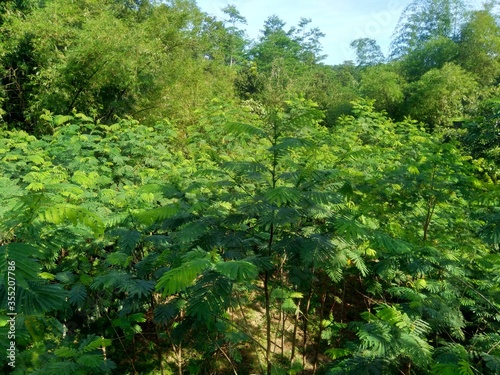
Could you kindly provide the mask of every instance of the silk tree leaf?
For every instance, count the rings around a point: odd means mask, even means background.
[[[282,304],[281,307],[282,310],[289,313],[295,313],[297,310],[297,306],[293,300],[292,298],[286,298]]]
[[[80,371],[80,367],[77,363],[69,361],[62,362],[51,363],[45,366],[41,369],[32,373],[32,374],[37,375],[72,375],[76,373],[79,369]]]
[[[38,165],[41,164],[45,161],[44,156],[41,154],[33,154],[35,155],[31,155],[27,156],[27,159],[33,163]]]
[[[151,225],[156,222],[159,222],[172,217],[176,215],[180,212],[180,208],[179,204],[170,204],[164,206],[152,209],[140,211],[133,213],[133,217],[141,223],[145,225]]]
[[[221,169],[234,172],[244,175],[245,174],[250,175],[254,175],[264,173],[269,171],[266,166],[260,163],[256,162],[234,161],[230,162],[226,162],[221,165]]]
[[[151,280],[132,279],[125,283],[122,289],[128,293],[129,293],[131,297],[135,297],[142,298],[150,296],[155,286],[155,282]]]
[[[232,122],[228,124],[227,123],[226,128],[227,130],[233,133],[251,135],[256,135],[264,139],[267,135],[265,131],[255,126],[239,122]]]
[[[183,243],[188,243],[192,242],[196,240],[204,235],[209,232],[209,227],[206,222],[200,221],[195,221],[186,224],[175,233],[175,237],[178,242]]]
[[[353,251],[346,250],[347,255],[358,270],[364,278],[369,272],[369,271],[361,255]]]
[[[66,300],[68,293],[59,284],[50,284],[30,283],[29,288],[19,289],[18,296],[18,302],[16,306],[19,312],[29,315],[34,315],[56,310],[62,310],[67,303]]]
[[[389,325],[379,321],[374,321],[363,326],[358,332],[358,336],[361,341],[361,348],[369,350],[377,357],[384,357],[388,352],[390,350],[393,338],[391,333],[391,329]]]
[[[186,309],[186,313],[190,316],[196,317],[199,320],[207,321],[213,318],[213,316],[218,316],[228,309],[231,297],[232,283],[226,278],[215,272],[208,272],[202,276],[190,292],[190,297],[187,302]]]
[[[130,263],[132,260],[132,256],[126,254],[121,252],[116,252],[109,254],[106,259],[107,264],[123,267],[127,267]]]
[[[481,356],[484,361],[485,362],[487,367],[493,374],[497,374],[500,373],[500,356],[498,355],[493,355],[486,353],[482,353]]]
[[[155,322],[162,324],[166,324],[174,319],[185,305],[186,301],[182,299],[174,299],[168,303],[159,305],[155,309],[154,314],[154,318]]]
[[[101,348],[104,347],[110,346],[112,344],[112,340],[94,336],[89,336],[88,340],[82,343],[81,347],[80,345],[80,350],[87,353]]]
[[[117,242],[119,250],[126,254],[130,255],[136,247],[140,241],[142,236],[141,232],[134,230],[123,230],[120,234]]]
[[[76,206],[68,204],[56,204],[40,213],[39,218],[42,222],[49,222],[57,225],[69,221],[74,225],[81,224],[91,229],[96,237],[101,237],[104,233],[105,224],[98,215],[86,209]]]
[[[307,199],[316,204],[338,204],[342,202],[343,197],[340,195],[336,193],[321,191],[306,191],[308,192],[303,192],[302,195]]]
[[[294,204],[298,202],[301,196],[300,192],[297,188],[290,187],[280,186],[282,187],[277,187],[269,190],[265,192],[265,196],[269,203],[273,204],[279,207],[283,205],[289,205]]]
[[[231,280],[239,282],[250,281],[254,280],[258,276],[258,271],[257,266],[247,261],[243,261],[233,260],[235,261],[220,262],[215,265],[215,269],[223,275],[227,277]]]
[[[53,124],[57,126],[62,125],[74,119],[73,116],[65,115],[57,115],[53,117]]]
[[[59,357],[68,358],[72,358],[78,355],[78,351],[75,348],[61,347],[54,350],[54,354]]]
[[[76,360],[77,363],[88,368],[95,369],[100,367],[104,359],[102,354],[84,354],[82,355],[77,357]]]
[[[147,193],[160,194],[165,197],[170,199],[173,198],[180,198],[182,195],[177,189],[170,185],[156,184],[148,184],[142,186],[138,189],[138,193]]]
[[[84,285],[79,283],[76,283],[71,289],[69,293],[69,301],[70,303],[79,307],[83,307],[84,304],[87,296],[87,291]]]
[[[287,138],[283,138],[280,142],[273,146],[268,150],[272,151],[276,151],[285,150],[292,148],[306,147],[310,147],[314,146],[314,142],[311,141],[306,139],[300,138],[295,138],[289,137]]]
[[[91,285],[91,289],[97,290],[98,289],[111,289],[123,286],[132,276],[127,272],[114,269],[107,270],[109,271],[96,276],[93,281]]]
[[[71,179],[74,183],[83,186],[84,188],[88,188],[91,187],[94,183],[94,181],[89,177],[85,171],[78,170],[76,171],[75,171],[72,178]]]
[[[170,270],[164,273],[160,278],[156,286],[156,290],[161,292],[163,296],[171,295],[184,290],[193,284],[197,277],[205,270],[210,267],[211,263],[208,259],[193,259],[183,264],[179,267]]]
[[[28,288],[28,282],[42,279],[39,276],[42,267],[36,258],[42,256],[42,253],[36,248],[30,245],[21,243],[11,243],[0,247],[0,275],[5,276],[5,285],[7,285],[8,266],[14,267],[10,275],[15,278],[16,285],[17,285],[23,288]],[[12,266],[12,261],[15,266]]]

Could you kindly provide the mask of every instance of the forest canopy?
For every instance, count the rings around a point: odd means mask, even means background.
[[[222,20],[204,12],[191,0],[5,0],[0,5],[0,317],[0,372],[16,374],[241,374],[430,374],[500,374],[500,20],[493,0],[476,9],[463,0],[413,0],[402,13],[387,57],[373,38],[352,40],[356,61],[332,66],[324,63],[322,31],[308,18],[290,27],[277,15],[268,16],[257,39],[247,38],[245,17],[234,4],[224,7]]]

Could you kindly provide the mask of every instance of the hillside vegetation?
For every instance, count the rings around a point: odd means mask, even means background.
[[[4,0],[0,5],[0,317],[0,373],[48,375],[95,374],[274,374],[500,375],[500,21],[493,1],[476,10],[462,0],[415,0],[406,8],[394,33],[390,56],[384,56],[375,40],[365,38],[352,41],[357,60],[330,67],[322,62],[321,31],[307,18],[290,28],[276,15],[268,18],[257,41],[246,38],[245,18],[234,5],[225,7],[223,20],[202,12],[192,0]]]

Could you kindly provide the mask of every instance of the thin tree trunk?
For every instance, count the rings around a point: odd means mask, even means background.
[[[155,324],[156,343],[157,349],[157,354],[159,366],[161,374],[161,375],[165,375],[163,361],[163,354],[161,348],[161,342],[158,330],[158,325]]]
[[[269,272],[265,270],[264,281],[265,307],[266,323],[266,350],[265,357],[267,365],[267,375],[271,375],[271,364],[270,360],[271,350],[271,326],[270,305],[269,280]]]
[[[281,359],[284,360],[284,345],[285,337],[284,339],[285,331],[285,327],[286,319],[287,315],[282,312],[283,320],[282,320],[281,339]]]
[[[319,345],[320,345],[323,328],[322,329],[323,325],[322,323],[324,318],[324,310],[326,298],[326,292],[324,287],[323,289],[322,287],[323,291],[321,298],[321,303],[319,321],[319,326],[318,333],[315,344],[314,345],[315,353],[314,351],[313,367],[313,371],[312,375],[315,375],[317,370],[317,366],[319,351]]]
[[[290,365],[292,365],[295,358],[296,344],[296,339],[300,313],[300,303],[301,301],[299,300],[297,307],[295,316],[293,332],[292,337],[292,344],[290,360]]]
[[[423,237],[423,241],[427,241],[429,228],[432,218],[436,204],[436,199],[433,195],[429,201],[427,211],[426,218],[423,225],[423,230],[424,232]]]
[[[182,343],[179,343],[178,347],[177,348],[177,359],[178,375],[182,375],[183,373],[182,364],[183,366],[182,359]]]
[[[345,302],[346,284],[346,282],[344,278],[344,282],[342,294],[341,308],[340,315],[340,323],[343,323],[344,310]]]
[[[435,208],[436,207],[437,201],[435,195],[431,196],[427,204],[427,210],[426,217],[423,224],[423,242],[427,241],[429,228]],[[438,166],[434,165],[431,178],[430,189],[434,191],[434,186],[435,178],[437,167]]]
[[[303,313],[303,353],[302,358],[303,366],[305,366],[305,363],[307,347],[308,324],[308,320],[309,316],[308,313],[310,308],[314,283],[314,279],[315,269],[313,265],[312,270],[312,272],[311,285],[308,293],[307,300],[304,312]]]

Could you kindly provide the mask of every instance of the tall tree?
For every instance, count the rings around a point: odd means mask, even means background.
[[[249,50],[248,54],[259,75],[262,89],[260,99],[267,101],[272,100],[277,104],[288,95],[305,91],[304,82],[300,79],[324,58],[321,54],[321,49],[320,39],[325,35],[317,28],[310,28],[311,19],[301,19],[297,27],[292,27],[287,30],[285,28],[286,23],[275,14],[266,20],[260,38]]]
[[[359,91],[361,95],[368,98],[375,99],[374,107],[378,110],[386,110],[393,118],[397,117],[400,111],[400,107],[403,102],[405,95],[406,82],[395,67],[390,65],[381,65],[377,66],[370,66],[360,73],[360,80]]]
[[[366,38],[361,38],[353,41],[350,45],[354,50],[356,54],[356,59],[357,65],[362,67],[372,65],[376,65],[382,63],[385,59],[380,47],[374,39]]]
[[[354,64],[347,62],[339,66],[318,65],[308,71],[298,79],[298,86],[306,96],[319,104],[320,108],[326,112],[325,124],[332,127],[340,116],[350,113],[352,108],[351,102],[359,97],[359,90],[358,73]]]
[[[472,75],[457,65],[452,63],[447,63],[440,69],[432,69],[423,75],[420,80],[416,81],[409,87],[410,95],[407,102],[409,114],[416,119],[425,123],[432,129],[444,126],[451,126],[454,120],[459,120],[464,118],[467,113],[471,113],[476,104],[478,87],[477,83]]]
[[[468,22],[464,24],[460,35],[458,63],[465,69],[473,73],[481,84],[486,85],[490,85],[498,81],[500,75],[500,28],[498,24],[498,20],[492,12],[491,8],[486,7],[485,9],[473,12]]]
[[[227,47],[229,54],[229,65],[231,66],[236,63],[242,63],[244,58],[244,50],[248,42],[245,35],[245,31],[239,28],[240,25],[246,25],[247,21],[245,17],[243,17],[234,5],[228,5],[221,10],[229,17],[224,21],[227,31]]]
[[[218,52],[221,47],[216,45],[212,25],[214,21],[207,17],[190,1],[176,1],[147,6],[148,2],[135,2],[124,12],[122,5],[109,7],[107,0],[86,1],[82,0],[73,1],[51,0],[42,8],[37,9],[25,16],[11,14],[9,23],[2,25],[2,39],[6,52],[0,59],[5,71],[2,81],[6,98],[4,102],[7,122],[14,126],[20,126],[31,131],[38,131],[39,116],[46,110],[59,114],[67,114],[75,110],[90,114],[100,121],[109,122],[116,116],[132,115],[138,118],[164,118],[167,114],[188,120],[192,118],[195,107],[211,96],[208,92],[231,93],[232,75],[226,71],[223,62],[224,55]],[[188,79],[193,83],[188,87],[180,82]],[[227,89],[220,90],[219,82]]]
[[[443,67],[445,63],[452,62],[456,62],[458,55],[459,47],[458,43],[447,37],[443,36],[436,36],[436,37],[421,43],[401,58],[401,68],[407,80],[412,81],[418,80],[423,74],[432,69],[439,69]]]
[[[325,35],[317,28],[308,29],[308,25],[312,22],[310,19],[301,19],[298,26],[285,30],[286,23],[276,15],[268,17],[264,24],[264,29],[260,31],[262,34],[259,40],[249,52],[250,56],[264,69],[268,71],[271,69],[272,63],[276,58],[282,58],[291,64],[297,63],[308,64],[318,63],[324,56],[321,55],[321,49],[320,39]]]
[[[467,14],[467,3],[463,0],[414,0],[404,10],[396,27],[391,45],[391,58],[399,58],[430,40],[437,37],[444,37],[454,40],[458,40],[460,29],[466,20]]]

